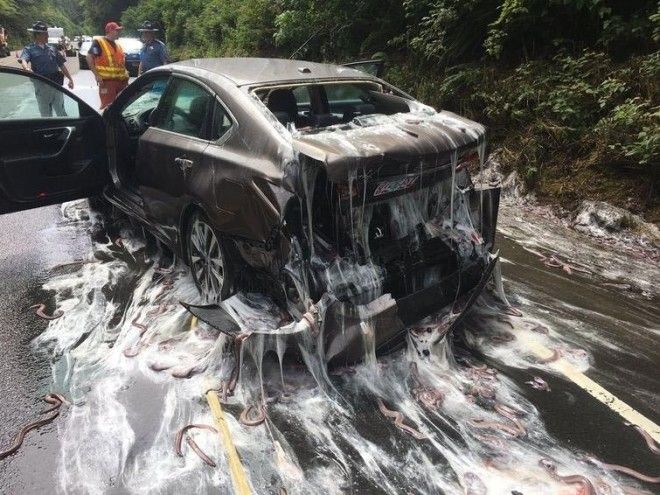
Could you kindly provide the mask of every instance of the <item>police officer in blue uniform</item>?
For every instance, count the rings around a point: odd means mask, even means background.
[[[142,33],[142,39],[144,44],[141,50],[140,63],[138,74],[141,74],[153,68],[169,63],[169,56],[165,44],[161,41],[155,38],[155,34],[158,30],[152,21],[144,21],[141,28],[137,30]]]
[[[59,85],[63,85],[64,77],[68,79],[68,87],[73,90],[74,82],[65,64],[66,60],[64,56],[48,44],[48,25],[44,22],[38,20],[29,31],[33,34],[34,42],[24,48],[20,57],[19,62],[24,70],[33,72],[49,79]],[[35,79],[33,82],[35,87],[35,92],[41,116],[50,118],[54,114],[58,116],[67,116],[64,107],[63,93],[49,85]]]

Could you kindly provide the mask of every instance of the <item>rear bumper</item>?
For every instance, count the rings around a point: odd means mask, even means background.
[[[385,354],[396,350],[404,346],[407,327],[436,312],[452,305],[459,299],[462,303],[462,311],[452,324],[450,330],[459,325],[485,287],[497,262],[497,257],[493,257],[487,264],[477,262],[462,270],[454,273],[433,285],[396,300],[387,294],[366,305],[355,305],[345,302],[335,301],[326,310],[323,324],[324,332],[325,357],[330,367],[355,363],[363,360],[365,353],[365,346],[363,334],[363,322],[368,322],[375,333],[375,346],[376,354]]]
[[[315,331],[321,326],[325,359],[328,367],[333,367],[361,362],[366,354],[365,331],[372,332],[374,337],[374,349],[377,354],[385,354],[401,348],[405,342],[407,326],[422,318],[458,302],[461,306],[461,313],[455,313],[452,322],[446,329],[446,333],[459,325],[485,287],[498,260],[497,256],[492,256],[488,264],[477,263],[448,277],[436,284],[397,301],[390,294],[386,294],[367,304],[359,305],[339,301],[331,296],[323,303],[324,309],[318,318],[308,313],[299,321],[277,329],[251,329],[252,332],[274,340],[263,348],[277,348],[282,343],[289,343],[289,338],[301,332]],[[201,306],[187,304],[182,302],[183,306],[196,317],[228,335],[237,336],[241,331],[240,325],[224,307],[216,304]],[[299,341],[293,340],[294,349]],[[313,324],[310,319],[316,319]]]

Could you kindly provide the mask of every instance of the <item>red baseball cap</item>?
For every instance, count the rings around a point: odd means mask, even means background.
[[[117,23],[113,21],[114,22],[108,22],[105,26],[105,32],[107,33],[113,31],[121,30],[124,28]]]

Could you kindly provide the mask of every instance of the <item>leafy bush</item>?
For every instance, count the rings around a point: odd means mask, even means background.
[[[578,166],[608,165],[620,169],[636,164],[657,168],[660,155],[660,117],[658,105],[658,82],[660,78],[660,53],[637,57],[625,63],[613,62],[609,56],[600,52],[586,51],[577,57],[561,54],[548,61],[536,60],[505,70],[493,64],[468,64],[406,78],[413,69],[403,66],[392,73],[396,82],[418,96],[429,96],[425,99],[438,107],[453,110],[484,122],[489,126],[493,145],[501,149],[506,168],[518,170],[531,186],[535,186],[545,170],[558,167],[568,173]]]
[[[76,0],[0,0],[0,24],[8,30],[10,48],[17,49],[30,41],[31,37],[27,30],[37,20],[42,20],[53,26],[63,27],[68,37],[79,33],[83,18],[82,12]]]
[[[660,148],[660,106],[652,107],[650,102],[637,97],[627,100],[614,108],[608,116],[600,120],[594,129],[601,140],[607,144],[607,148],[612,152],[610,158],[633,164],[647,165],[653,163],[657,164]]]

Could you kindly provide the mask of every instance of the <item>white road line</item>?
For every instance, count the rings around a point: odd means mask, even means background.
[[[569,380],[574,383],[632,424],[641,428],[649,434],[656,442],[660,443],[660,427],[655,423],[621,400],[590,378],[576,368],[569,362],[561,358],[549,364],[552,368],[561,373]],[[534,354],[541,359],[550,359],[554,353],[530,335],[525,332],[517,332],[517,336],[524,345]]]

